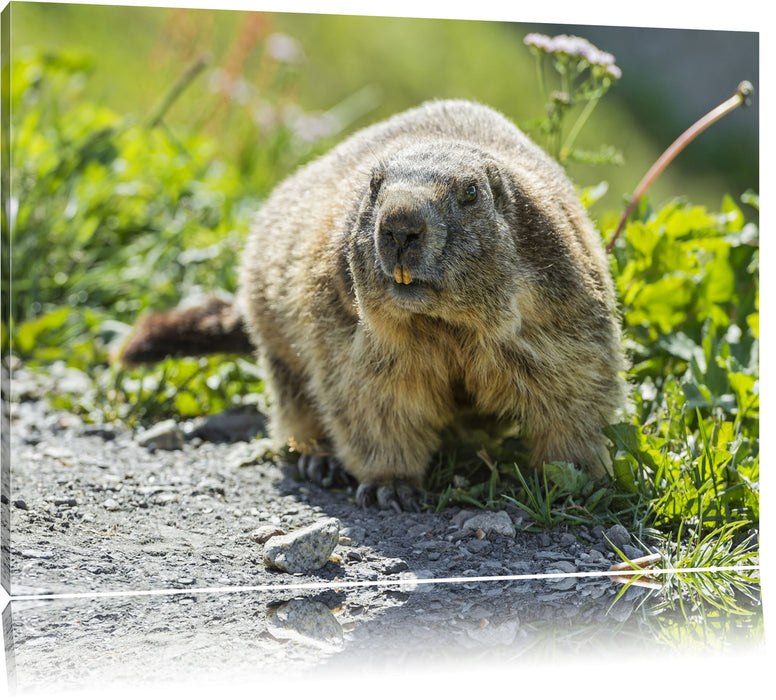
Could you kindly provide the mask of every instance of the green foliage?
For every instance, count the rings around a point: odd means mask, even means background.
[[[217,158],[214,142],[192,135],[175,138],[164,130],[148,128],[80,99],[89,64],[85,57],[71,54],[48,56],[28,54],[13,66],[12,195],[16,209],[12,230],[13,279],[12,320],[19,322],[64,305],[110,309],[119,318],[130,320],[146,307],[165,307],[196,287],[233,288],[239,235],[248,225],[240,200],[240,182],[238,174]]]
[[[723,523],[744,520],[755,522],[759,519],[759,309],[757,231],[730,198],[724,200],[721,213],[716,214],[675,201],[649,217],[630,222],[614,253],[614,275],[623,306],[624,325],[633,365],[628,377],[633,387],[634,410],[630,422],[610,427],[615,449],[615,472],[626,489],[651,497],[642,518],[658,524],[676,527],[684,521],[711,528]]]

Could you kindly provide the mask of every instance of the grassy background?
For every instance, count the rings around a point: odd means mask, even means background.
[[[237,257],[253,211],[283,175],[359,126],[431,97],[470,97],[496,106],[518,123],[529,123],[543,113],[532,59],[521,39],[532,27],[500,23],[297,15],[14,3],[10,100],[12,109],[11,198],[2,213],[13,251],[13,285],[3,278],[3,343],[30,366],[49,368],[57,362],[89,376],[91,391],[52,397],[56,404],[92,419],[147,424],[167,415],[192,416],[253,402],[262,394],[262,378],[249,361],[232,358],[168,361],[150,369],[127,371],[108,360],[140,312],[169,307],[190,294],[235,290]],[[733,156],[747,167],[729,167],[724,156],[693,171],[691,157],[671,166],[633,217],[611,258],[632,365],[633,407],[622,423],[610,427],[616,485],[595,483],[570,465],[552,465],[545,478],[521,473],[514,467],[518,452],[475,435],[485,457],[441,456],[433,485],[445,501],[497,508],[511,500],[530,513],[536,526],[622,522],[641,536],[662,538],[673,554],[695,562],[709,538],[718,543],[713,559],[730,563],[748,556],[745,533],[759,522],[759,252],[756,139],[741,138]],[[614,146],[624,153],[625,166],[568,168],[605,239],[610,237],[625,195],[629,193],[665,145],[643,127],[643,114],[617,96],[629,84],[627,72],[583,131],[582,147]],[[210,60],[173,101],[175,83],[205,54]],[[278,33],[296,40],[284,57],[271,48]],[[597,198],[590,187],[608,180],[609,192]],[[706,145],[715,143],[714,129],[703,135]],[[730,96],[727,86],[708,106]]]
[[[360,93],[364,104],[355,105],[348,130],[434,97],[466,97],[493,105],[518,123],[529,122],[541,113],[533,60],[521,42],[526,32],[545,28],[502,22],[360,17],[334,15],[264,14],[224,11],[26,3],[15,3],[12,47],[75,48],[88,52],[96,61],[85,95],[118,112],[145,116],[197,55],[211,54],[213,69],[224,69],[264,91],[274,89],[263,54],[262,39],[274,32],[285,32],[300,42],[303,60],[287,69],[292,74],[294,98],[304,110],[327,110]],[[670,30],[641,30],[630,46],[616,39],[626,31],[599,27],[589,32],[600,35],[599,47],[608,51],[616,43],[619,62],[633,68],[598,109],[595,122],[583,132],[581,147],[615,143],[625,154],[624,167],[571,167],[571,175],[583,187],[606,179],[611,187],[596,211],[619,206],[662,150],[695,119],[730,95],[740,79],[758,80],[757,57],[745,72],[727,83],[717,79],[732,54],[756,55],[756,34]],[[758,188],[757,102],[748,113],[732,115],[720,128],[727,137],[715,138],[712,131],[693,145],[654,186],[652,196],[658,203],[680,193],[705,206],[717,206],[723,194]],[[201,128],[205,106],[213,100],[212,81],[206,74],[192,84],[169,112],[169,124]],[[671,63],[660,67],[643,58],[643,45],[671,57]],[[702,93],[693,112],[679,109],[696,86]],[[236,141],[233,134],[225,131],[212,133],[227,150]],[[677,86],[675,75],[685,76],[680,62],[694,77]],[[719,55],[726,44],[728,58]]]

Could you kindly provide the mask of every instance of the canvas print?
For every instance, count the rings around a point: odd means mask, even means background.
[[[150,7],[12,2],[3,10],[2,279],[2,584],[9,598],[2,617],[11,692],[98,691],[219,680],[281,688],[287,679],[407,672],[490,663],[503,670],[593,656],[676,659],[678,654],[762,650],[764,632],[759,573],[759,34],[755,32]]]

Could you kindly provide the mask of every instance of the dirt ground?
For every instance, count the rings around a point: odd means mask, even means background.
[[[255,416],[232,417],[230,437],[221,423],[181,425],[185,438],[176,449],[152,449],[142,444],[143,436],[120,426],[85,424],[76,416],[51,410],[22,374],[8,409],[11,464],[10,496],[3,506],[10,515],[10,569],[12,601],[3,615],[10,685],[19,691],[63,690],[212,677],[215,672],[234,678],[343,670],[448,660],[513,660],[530,655],[552,658],[604,648],[615,654],[624,647],[672,652],[674,647],[665,631],[693,625],[647,587],[619,585],[602,574],[618,559],[599,527],[527,533],[525,515],[516,508],[505,512],[514,527],[512,534],[470,525],[477,512],[451,507],[440,512],[406,513],[357,508],[353,492],[329,490],[295,479],[293,466],[246,458],[257,444],[242,439]],[[340,521],[339,542],[325,567],[299,575],[267,568],[255,530],[269,526],[290,532],[331,517]],[[752,624],[732,625],[712,642],[752,641]]]

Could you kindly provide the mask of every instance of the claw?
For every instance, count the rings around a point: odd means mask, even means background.
[[[329,476],[329,468],[328,461],[326,458],[319,455],[311,455],[307,465],[307,478],[314,483],[318,485],[322,485],[326,477]]]
[[[393,485],[382,485],[377,488],[376,493],[378,507],[382,510],[387,510],[392,509],[399,513],[403,511],[396,498],[396,494]]]
[[[354,480],[344,469],[339,461],[334,457],[329,455],[309,454],[300,454],[297,464],[297,471],[301,478],[326,488],[343,488],[354,485]]]
[[[407,511],[414,512],[420,512],[420,503],[425,503],[431,500],[430,494],[401,480],[387,483],[365,482],[359,484],[355,497],[356,504],[363,509],[375,505],[382,510],[393,510],[398,513]]]

